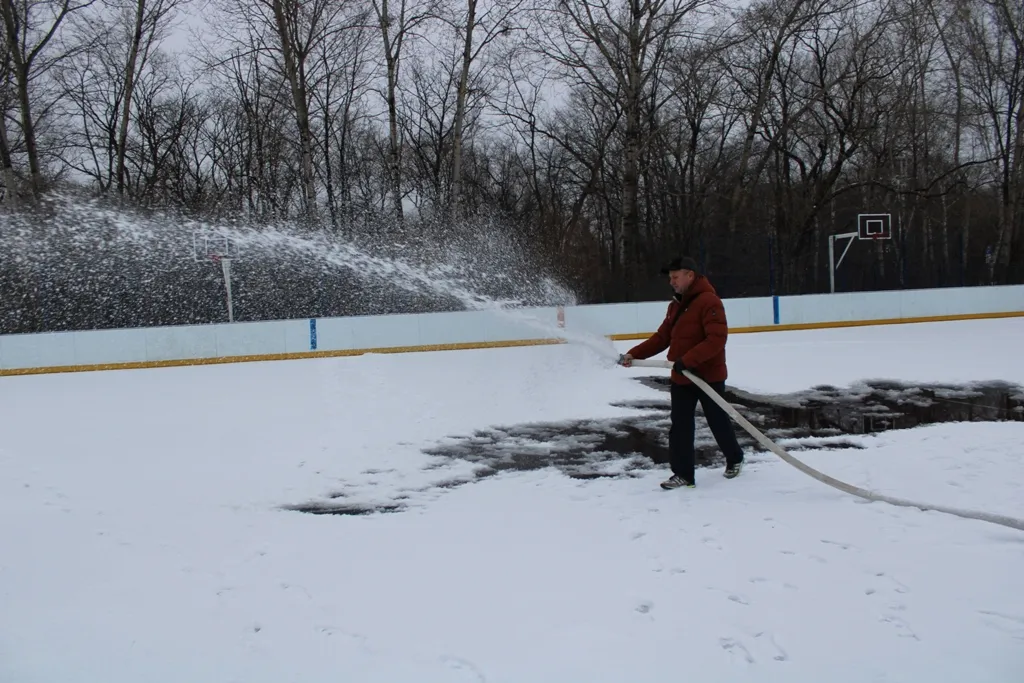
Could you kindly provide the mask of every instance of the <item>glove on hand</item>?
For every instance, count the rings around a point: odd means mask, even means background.
[[[621,354],[618,360],[618,364],[619,364],[625,367],[630,367],[632,362],[633,358],[630,354]]]
[[[673,370],[679,374],[683,374],[687,370],[693,370],[685,366],[682,360],[678,360],[673,365]]]

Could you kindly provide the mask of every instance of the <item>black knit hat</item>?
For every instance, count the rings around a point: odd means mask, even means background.
[[[667,274],[672,271],[683,270],[688,270],[692,271],[696,274],[700,274],[698,265],[695,260],[689,257],[681,256],[677,256],[662,267],[661,274]]]

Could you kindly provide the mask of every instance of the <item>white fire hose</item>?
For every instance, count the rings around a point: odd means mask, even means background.
[[[932,505],[889,496],[845,483],[816,470],[791,455],[763,434],[702,379],[685,370],[684,375],[701,389],[735,421],[760,444],[774,453],[787,463],[815,479],[823,483],[846,493],[868,500],[888,503],[897,506],[917,508],[923,511],[935,511],[966,518],[985,521],[1024,531],[1024,519],[978,511],[962,509],[941,505]],[[640,367],[672,368],[673,362],[661,360],[641,360],[633,359],[629,365]]]

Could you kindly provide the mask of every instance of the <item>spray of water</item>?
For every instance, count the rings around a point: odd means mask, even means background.
[[[177,261],[193,259],[195,234],[227,239],[243,258],[290,259],[345,270],[365,281],[391,285],[415,295],[428,294],[457,301],[467,310],[489,310],[515,323],[538,331],[541,335],[584,346],[605,359],[618,357],[612,343],[606,337],[581,330],[563,328],[526,310],[531,306],[575,305],[576,298],[570,289],[551,276],[535,276],[523,254],[510,246],[493,226],[482,226],[470,240],[448,242],[442,249],[410,249],[409,258],[377,253],[338,236],[301,230],[295,223],[262,224],[257,228],[232,223],[193,220],[161,211],[133,211],[107,206],[100,201],[52,194],[38,211],[0,216],[0,247],[16,267],[46,262],[49,268],[79,268],[89,273],[111,268],[116,257],[144,262],[151,271],[174,270]]]

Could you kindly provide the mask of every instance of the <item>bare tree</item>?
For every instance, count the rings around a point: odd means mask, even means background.
[[[449,203],[449,214],[452,219],[461,216],[462,188],[463,177],[462,168],[464,131],[471,76],[471,68],[480,60],[481,54],[493,42],[512,33],[519,28],[517,15],[525,4],[525,0],[471,0],[465,0],[464,10],[445,19],[454,30],[461,44],[461,58],[456,95],[452,147],[451,193]]]
[[[714,35],[688,39],[675,49],[668,63],[668,71],[675,97],[670,105],[676,110],[675,119],[679,125],[666,127],[661,141],[666,151],[663,171],[667,184],[665,198],[670,203],[668,221],[663,234],[666,243],[677,249],[689,250],[704,237],[714,213],[715,185],[727,174],[729,167],[728,146],[733,131],[742,117],[739,101],[730,101],[738,95],[728,87],[728,80],[721,77],[722,54],[731,48],[731,37],[724,31]]]
[[[369,55],[370,33],[365,31],[349,31],[330,43],[321,44],[316,58],[321,62],[322,78],[311,88],[312,100],[320,118],[319,158],[323,161],[318,166],[318,176],[322,177],[331,223],[336,228],[352,216],[352,199],[349,182],[351,173],[348,157],[357,120],[362,116],[360,101],[372,77]]]
[[[550,111],[545,108],[545,92],[550,86],[550,78],[542,57],[531,53],[525,44],[506,51],[502,58],[497,85],[489,95],[489,106],[505,120],[500,127],[500,134],[508,139],[513,148],[517,150],[517,159],[529,183],[542,222],[548,205],[545,199],[548,182],[540,174],[541,145],[549,135],[537,122]]]
[[[607,106],[620,108],[623,114],[621,194],[618,214],[623,291],[632,291],[639,268],[639,185],[640,161],[644,148],[654,138],[644,128],[642,113],[647,110],[647,120],[656,120],[658,111],[674,94],[665,84],[665,62],[674,45],[686,31],[686,18],[699,12],[707,3],[703,0],[634,0],[621,4],[605,0],[557,0],[552,8],[540,8],[535,28],[543,52],[563,68],[570,86],[592,89],[600,94]]]
[[[1010,3],[1005,0],[986,0],[980,3],[959,3],[957,9],[963,25],[967,57],[964,77],[967,93],[983,118],[978,120],[976,130],[987,149],[987,155],[999,160],[995,182],[999,190],[998,229],[989,264],[989,281],[993,282],[1007,275],[1013,257],[1016,238],[1021,232],[1021,225],[1024,220],[1024,103],[1024,9],[1017,3]]]
[[[776,243],[786,291],[798,291],[807,279],[816,279],[821,273],[818,257],[823,240],[820,216],[836,197],[855,185],[844,181],[848,169],[885,113],[897,105],[892,90],[885,87],[902,62],[890,50],[892,16],[885,8],[845,6],[812,19],[813,31],[800,35],[798,42],[807,58],[796,60],[778,91],[785,103],[777,107],[779,117],[770,116],[765,135],[772,140],[776,167]]]
[[[151,50],[166,31],[168,20],[175,9],[188,0],[120,0],[129,4],[117,8],[122,11],[128,10],[134,14],[131,23],[131,30],[125,67],[124,90],[117,140],[116,181],[118,194],[124,194],[125,184],[125,157],[128,139],[128,131],[131,114],[132,100],[138,73],[145,68]]]
[[[792,48],[797,37],[812,30],[814,20],[831,9],[834,3],[849,0],[764,0],[753,5],[742,14],[739,29],[744,40],[743,48],[727,63],[723,64],[724,71],[737,80],[749,100],[744,112],[746,125],[733,176],[729,184],[731,215],[728,233],[734,233],[739,219],[753,195],[749,189],[760,177],[771,158],[770,146],[761,145],[761,154],[755,155],[755,147],[785,52]],[[799,114],[795,112],[788,120],[795,120]],[[784,133],[786,128],[782,127],[776,133]],[[755,165],[751,172],[752,161]]]
[[[407,88],[400,94],[401,121],[408,150],[407,170],[408,181],[413,192],[413,200],[420,214],[436,218],[442,214],[446,203],[446,188],[450,186],[450,154],[458,76],[455,72],[455,60],[440,58],[435,60],[418,60],[408,68]]]
[[[407,45],[423,24],[427,22],[434,13],[437,0],[371,0],[380,29],[386,69],[386,86],[383,95],[387,106],[388,132],[387,166],[389,191],[392,203],[394,217],[400,226],[404,222],[400,125],[398,119],[398,91],[401,67]]]
[[[224,90],[232,93],[236,109],[231,114],[233,125],[238,132],[238,169],[224,169],[231,174],[237,174],[243,209],[255,218],[283,218],[288,216],[291,193],[296,175],[288,172],[292,161],[288,139],[290,131],[288,120],[293,118],[287,106],[287,86],[273,68],[250,54],[238,51],[222,64],[228,71]]]
[[[286,85],[294,121],[299,163],[298,174],[301,190],[301,213],[309,219],[316,217],[318,195],[316,178],[314,118],[311,109],[314,89],[325,77],[324,69],[332,67],[316,57],[327,52],[346,30],[361,30],[364,10],[341,0],[223,0],[221,7],[224,24],[216,28],[216,33],[235,55],[247,55],[256,60],[266,57],[274,71]],[[211,65],[222,66],[225,62],[216,52],[206,59]]]
[[[61,92],[61,115],[69,127],[68,141],[61,153],[62,160],[78,172],[90,176],[103,192],[114,188],[119,195],[125,195],[131,182],[127,175],[129,164],[128,151],[131,144],[134,98],[138,84],[148,73],[154,61],[158,61],[163,69],[168,69],[167,59],[160,58],[160,43],[167,35],[175,10],[184,0],[117,0],[106,7],[107,12],[80,13],[75,21],[69,22],[69,33],[80,48],[52,72],[53,80]]]
[[[4,193],[4,203],[9,206],[17,206],[19,198],[19,181],[14,167],[13,152],[7,123],[8,113],[11,109],[12,103],[12,85],[11,56],[9,51],[6,47],[6,39],[0,36],[0,50],[2,54],[0,58],[0,164],[3,168]]]
[[[10,58],[21,116],[22,133],[29,165],[30,189],[35,196],[42,192],[44,183],[30,91],[30,84],[40,66],[40,57],[57,35],[63,22],[68,16],[93,4],[94,0],[7,0],[0,0],[0,12],[3,16],[7,53]],[[50,60],[43,59],[43,64],[47,66],[66,55],[58,54]]]

